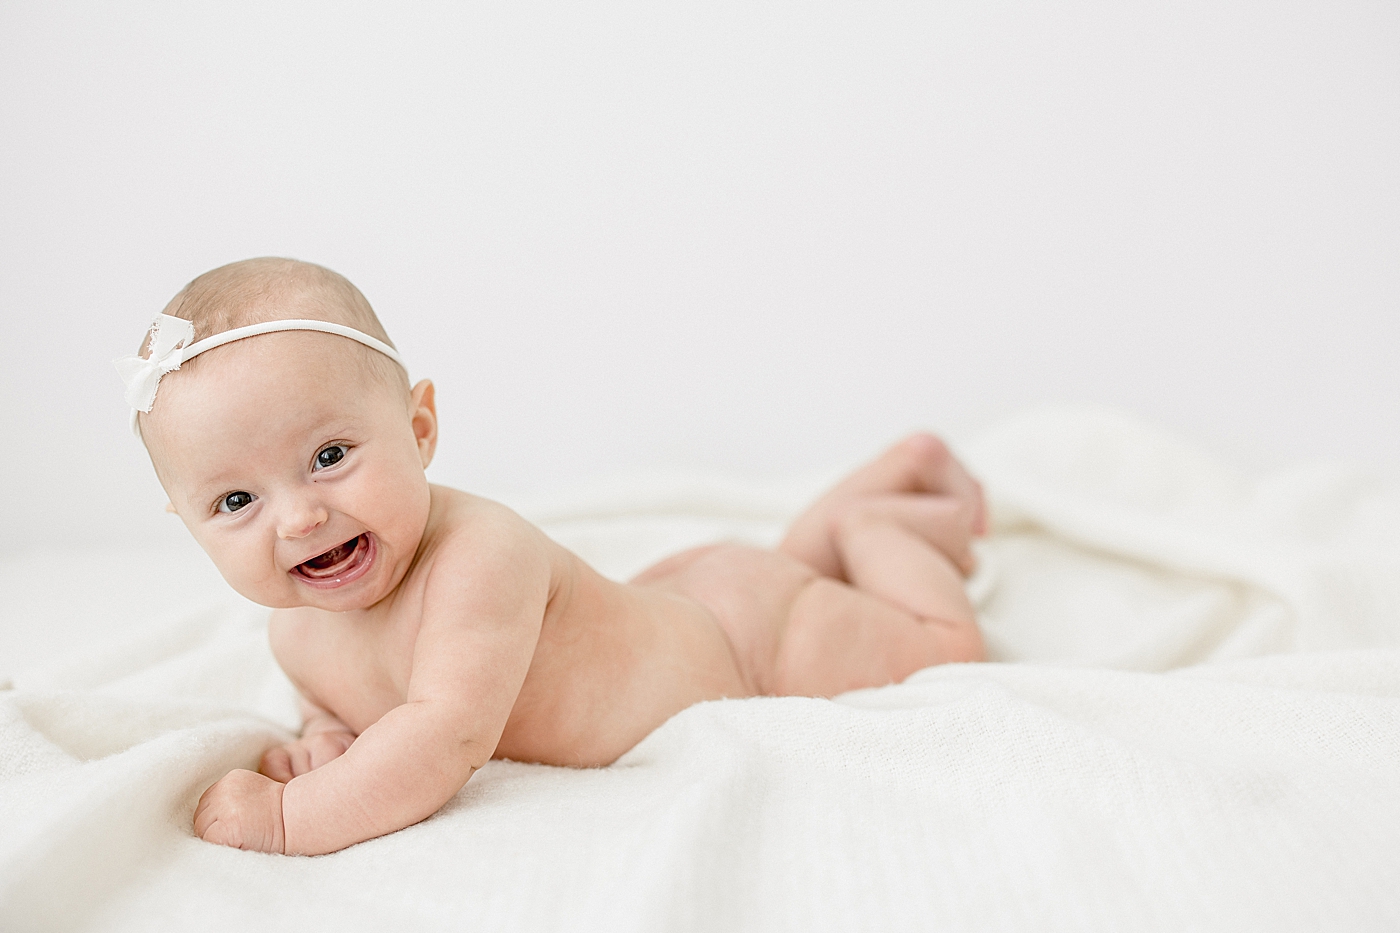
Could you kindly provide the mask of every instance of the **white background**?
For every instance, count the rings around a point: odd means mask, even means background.
[[[1400,464],[1400,379],[1391,360],[1400,341],[1400,6],[1390,0],[1277,2],[846,2],[336,3],[5,3],[0,4],[0,548],[162,542],[182,535],[127,424],[112,358],[133,351],[149,318],[193,275],[250,255],[288,255],[330,265],[363,288],[418,375],[437,380],[444,435],[433,479],[508,498],[623,473],[675,470],[767,479],[848,464],[915,425],[964,434],[1024,406],[1061,401],[1116,404],[1252,468],[1317,456]]]

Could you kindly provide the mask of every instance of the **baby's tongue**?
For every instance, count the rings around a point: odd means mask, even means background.
[[[323,572],[343,562],[354,552],[360,541],[358,537],[335,547],[319,555],[304,562],[302,566],[305,570],[312,573]]]

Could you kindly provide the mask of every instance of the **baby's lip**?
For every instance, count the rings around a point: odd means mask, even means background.
[[[346,585],[364,575],[373,563],[377,550],[374,536],[365,532],[293,567],[289,573],[305,585],[321,589],[331,589]]]

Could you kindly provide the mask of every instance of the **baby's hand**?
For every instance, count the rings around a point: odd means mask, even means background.
[[[194,816],[194,832],[206,841],[252,851],[284,853],[284,826],[282,812],[283,784],[255,772],[239,768],[231,772],[206,790],[199,800]]]
[[[352,732],[340,730],[327,730],[305,735],[296,741],[271,749],[263,755],[259,769],[262,774],[284,784],[295,777],[316,769],[344,753],[356,739]]]

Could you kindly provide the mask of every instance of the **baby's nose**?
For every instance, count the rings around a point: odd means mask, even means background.
[[[329,519],[327,509],[317,504],[299,503],[283,514],[277,528],[279,538],[287,540],[305,537]]]

